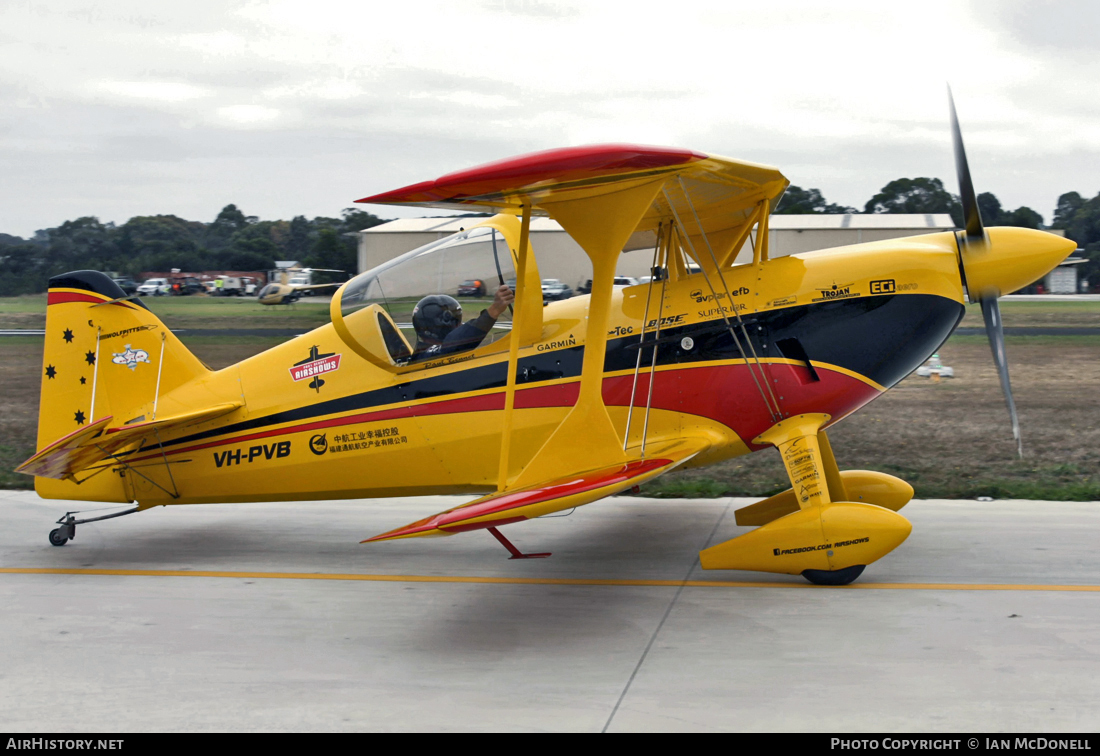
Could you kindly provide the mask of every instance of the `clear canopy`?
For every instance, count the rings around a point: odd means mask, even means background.
[[[464,321],[476,318],[481,310],[489,306],[498,287],[504,283],[514,288],[516,276],[512,253],[503,234],[491,227],[479,226],[417,248],[355,277],[344,286],[340,305],[342,315],[351,321],[355,312],[376,304],[386,313],[412,346],[417,340],[412,325],[412,310],[423,297],[435,294],[445,294],[455,298],[462,307]],[[502,313],[486,343],[511,328],[511,309]]]

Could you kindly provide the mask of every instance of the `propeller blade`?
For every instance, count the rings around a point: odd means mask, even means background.
[[[948,86],[948,92],[956,169],[960,191],[959,195],[963,210],[967,245],[984,244],[986,238],[964,148],[963,141],[951,90]]]
[[[1018,454],[1023,459],[1022,443],[1018,417],[1011,388],[1005,346],[1002,322],[997,297],[990,295],[981,297],[981,306],[987,334],[1011,421],[1013,436],[1016,441]]]

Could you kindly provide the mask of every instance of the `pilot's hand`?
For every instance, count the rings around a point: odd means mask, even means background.
[[[506,285],[502,284],[495,292],[493,303],[487,308],[488,314],[494,319],[498,318],[504,311],[510,305],[514,302],[515,298],[514,292]]]

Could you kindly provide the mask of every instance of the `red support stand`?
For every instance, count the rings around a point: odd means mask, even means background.
[[[527,554],[521,553],[496,527],[488,527],[487,529],[511,554],[510,559],[522,559],[543,558],[551,556],[551,552],[543,553],[535,553]]]

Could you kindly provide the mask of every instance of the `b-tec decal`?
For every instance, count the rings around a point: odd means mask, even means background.
[[[264,444],[250,447],[246,450],[241,448],[212,453],[217,468],[228,466],[239,465],[243,463],[251,463],[257,460],[270,460],[274,458],[283,458],[289,456],[291,451],[291,440],[269,444]]]

